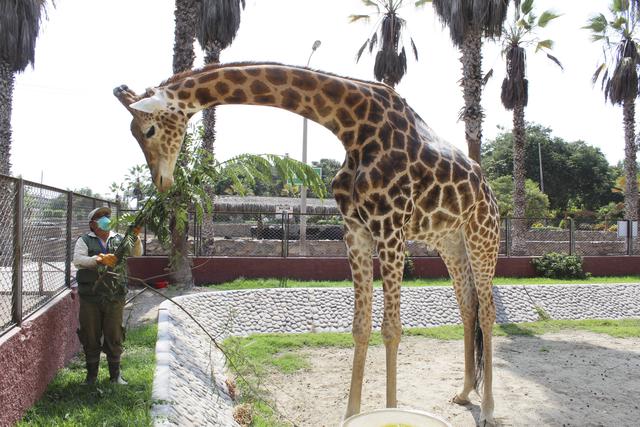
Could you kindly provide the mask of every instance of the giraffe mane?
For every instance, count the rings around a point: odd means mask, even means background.
[[[291,65],[269,61],[239,61],[237,62],[222,63],[212,64],[208,64],[202,67],[184,71],[176,74],[161,82],[158,87],[166,86],[183,80],[189,77],[193,77],[214,70],[237,66],[250,66],[271,65],[287,67],[294,69],[300,69],[307,70],[333,77],[336,77],[358,83],[362,83],[373,86],[390,89],[394,89],[385,84],[362,79],[358,79],[316,69],[310,67]]]

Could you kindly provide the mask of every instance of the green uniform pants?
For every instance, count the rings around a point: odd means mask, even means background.
[[[123,349],[122,345],[125,338],[123,323],[123,315],[124,301],[109,302],[107,301],[94,303],[86,300],[81,297],[80,300],[78,337],[83,346],[87,363],[99,362],[101,350],[105,353],[109,362],[119,362]]]

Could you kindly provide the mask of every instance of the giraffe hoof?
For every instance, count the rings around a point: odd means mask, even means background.
[[[480,422],[479,424],[484,427],[492,427],[496,426],[495,420],[493,416],[494,415],[486,415],[482,412],[481,411],[480,418]]]
[[[467,405],[471,403],[470,400],[461,398],[457,395],[455,395],[451,400],[452,402],[462,406]]]

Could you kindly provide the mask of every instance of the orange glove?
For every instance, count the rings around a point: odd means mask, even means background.
[[[99,254],[96,259],[96,263],[104,265],[113,268],[116,264],[118,260],[118,258],[113,254]]]

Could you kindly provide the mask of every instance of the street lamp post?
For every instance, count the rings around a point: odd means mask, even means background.
[[[300,255],[307,256],[306,228],[306,214],[307,192],[307,187],[303,184],[301,188],[300,217],[299,239],[300,247]],[[307,129],[308,125],[306,116],[303,120],[302,156],[302,162],[307,165]],[[306,66],[308,67],[313,54],[321,44],[321,40],[316,40],[313,44]]]

